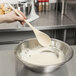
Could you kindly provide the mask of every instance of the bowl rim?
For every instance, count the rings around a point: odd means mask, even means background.
[[[58,41],[67,45],[69,48],[70,47],[71,52],[72,50],[72,53],[70,57],[66,60],[60,63],[49,65],[38,65],[32,64],[28,62],[23,60],[16,54],[17,52],[17,50],[16,50],[18,46],[25,42],[31,40],[36,40],[36,38],[29,38],[31,39],[27,39],[19,42],[19,44],[17,45],[16,46],[14,50],[15,50],[14,53],[17,59],[22,62],[25,66],[30,65],[33,67],[42,67],[42,68],[54,66],[64,65],[66,63],[70,60],[71,60],[74,54],[74,52],[72,48],[72,46],[71,48],[70,45],[69,45],[63,41],[53,38],[50,39]]]

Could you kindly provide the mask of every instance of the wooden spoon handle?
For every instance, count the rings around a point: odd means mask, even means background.
[[[12,8],[15,13],[21,17],[23,17],[12,5],[8,3],[8,4],[10,7],[11,8]],[[24,19],[25,22],[34,30],[35,29],[28,21]]]

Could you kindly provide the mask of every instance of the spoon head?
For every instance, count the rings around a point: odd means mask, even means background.
[[[39,43],[43,46],[49,46],[51,43],[51,38],[46,34],[40,31],[39,31],[36,33],[35,34]]]

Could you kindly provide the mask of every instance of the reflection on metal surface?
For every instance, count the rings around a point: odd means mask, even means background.
[[[16,63],[16,76],[69,76],[67,72],[67,68],[65,64],[63,67],[62,67],[51,73],[44,73],[46,74],[39,73],[32,71],[25,67],[22,63],[17,60]]]
[[[68,18],[72,20],[74,24],[75,23],[76,25],[76,0],[75,3],[72,3],[73,1],[69,3],[67,1],[65,8],[65,14]]]

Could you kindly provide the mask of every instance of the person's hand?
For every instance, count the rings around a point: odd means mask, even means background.
[[[14,11],[9,12],[9,13],[4,15],[5,20],[4,18],[5,21],[4,22],[10,23],[16,21],[18,21],[22,24],[24,24],[24,19],[26,19],[26,18],[22,12],[18,10],[17,10],[23,17],[18,16]]]

